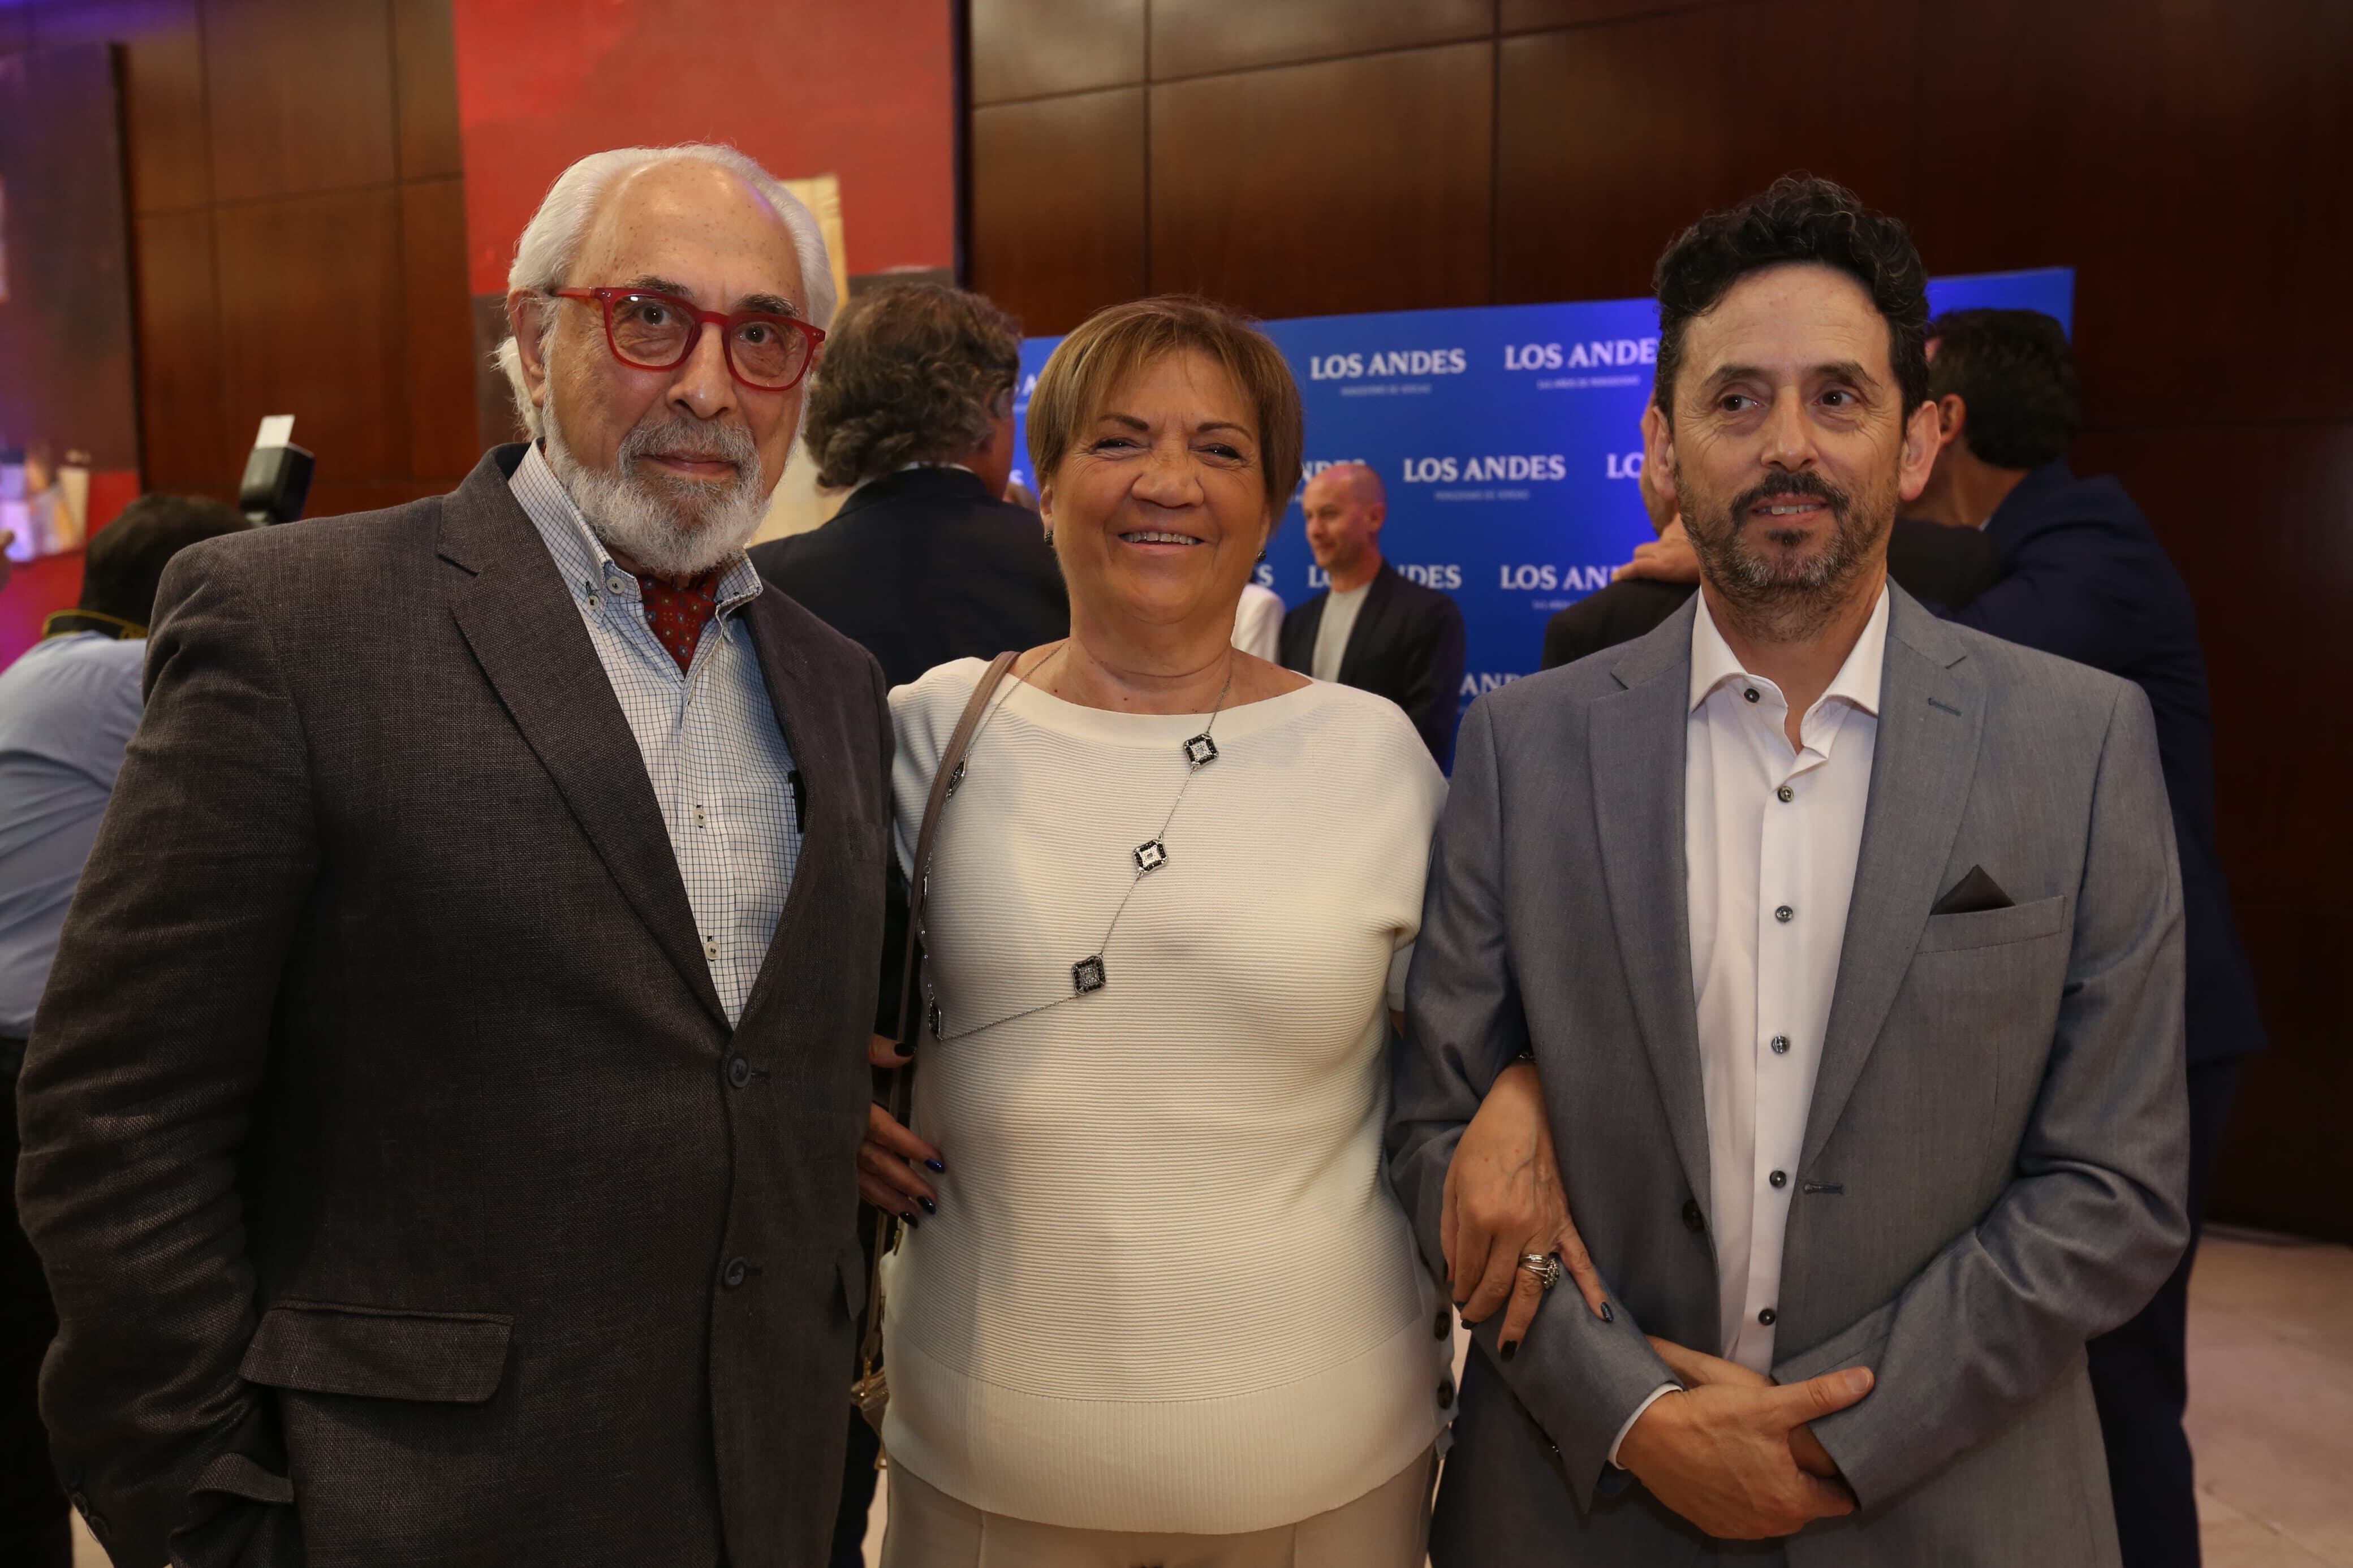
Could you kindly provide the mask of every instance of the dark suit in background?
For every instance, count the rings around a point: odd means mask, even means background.
[[[1037,513],[990,497],[977,476],[958,467],[909,468],[872,481],[855,491],[824,527],[754,546],[748,553],[762,575],[829,626],[873,653],[890,686],[906,685],[937,665],[964,657],[988,658],[1060,639],[1069,634],[1068,595]]]
[[[2149,696],[2180,862],[2187,942],[2187,1045],[2191,1133],[2189,1204],[2193,1226],[2202,1219],[2219,1143],[2243,1058],[2265,1044],[2250,969],[2238,936],[2215,840],[2211,717],[2205,669],[2189,594],[2137,505],[2114,478],[2076,479],[2063,461],[2031,469],[1998,508],[1982,531],[2000,553],[2001,579],[1954,616],[1962,624],[2132,679]],[[2198,1542],[2190,1450],[2180,1423],[2186,1402],[2185,1336],[2188,1282],[2196,1247],[2145,1310],[2123,1327],[2091,1342],[2091,1363],[2126,1563],[2195,1563]]]
[[[839,1482],[852,1321],[865,1288],[852,1219],[884,883],[891,728],[874,662],[778,593],[756,595],[740,616],[804,787],[800,858],[763,965],[733,1029],[711,976],[658,795],[575,599],[507,481],[524,447],[501,447],[451,496],[211,542],[183,552],[165,577],[147,669],[148,706],[75,901],[23,1070],[20,1200],[62,1321],[42,1393],[66,1483],[122,1568],[391,1568],[808,1567],[821,1562]]]
[[[1672,616],[1696,590],[1696,585],[1631,576],[1616,581],[1553,616],[1546,627],[1541,668],[1550,669],[1641,637]],[[2000,571],[2000,552],[1980,532],[1899,518],[1890,530],[1888,572],[1898,584],[1928,607],[1954,608],[1969,604],[1995,580]]]
[[[1338,672],[1337,682],[1388,698],[1403,710],[1442,769],[1451,767],[1465,659],[1465,632],[1461,612],[1450,595],[1407,579],[1385,560],[1369,586],[1350,634]],[[1280,637],[1281,663],[1293,671],[1310,674],[1324,609],[1330,597],[1326,591],[1286,613]]]

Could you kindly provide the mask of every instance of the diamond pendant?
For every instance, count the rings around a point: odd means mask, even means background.
[[[1184,749],[1190,769],[1198,770],[1217,759],[1219,751],[1209,734],[1205,732],[1184,742]]]
[[[1139,875],[1146,874],[1158,868],[1166,863],[1168,855],[1164,844],[1156,838],[1138,847],[1132,853]]]
[[[1084,958],[1071,967],[1075,994],[1082,995],[1104,988],[1107,979],[1104,963],[1099,954]]]
[[[960,760],[952,772],[945,787],[945,797],[953,797],[965,776],[966,769],[966,762]]]

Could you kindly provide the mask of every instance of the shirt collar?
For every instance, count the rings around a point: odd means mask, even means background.
[[[1839,698],[1875,718],[1878,713],[1890,611],[1890,597],[1883,582],[1872,615],[1817,707]],[[1697,710],[1716,688],[1735,679],[1752,679],[1716,626],[1704,591],[1700,595],[1693,628],[1688,710]]]
[[[532,443],[509,482],[510,490],[533,523],[573,591],[592,597],[601,592],[633,599],[643,596],[635,577],[618,567],[546,460],[540,444]],[[730,616],[764,591],[761,578],[744,551],[738,549],[722,569],[717,586],[716,615]]]

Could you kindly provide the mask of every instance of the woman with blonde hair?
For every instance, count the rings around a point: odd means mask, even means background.
[[[1409,721],[1386,700],[1288,672],[1231,646],[1239,597],[1300,478],[1300,397],[1282,355],[1254,327],[1202,300],[1158,298],[1103,310],[1064,340],[1038,381],[1029,437],[1048,534],[1071,587],[1071,634],[999,668],[964,659],[893,692],[899,853],[923,900],[921,1044],[910,1131],[878,1109],[860,1170],[868,1201],[915,1219],[884,1265],[891,1517],[883,1560],[893,1568],[1166,1564],[1419,1568],[1437,1442],[1451,1405],[1451,1319],[1383,1175],[1384,1043],[1419,922],[1427,854],[1445,784]],[[943,786],[927,864],[915,863],[935,772],[967,711],[976,725]]]

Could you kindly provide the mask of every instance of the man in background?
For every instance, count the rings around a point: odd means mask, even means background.
[[[852,301],[830,335],[811,393],[804,440],[818,465],[818,484],[852,491],[831,520],[816,530],[760,544],[748,553],[765,578],[876,657],[891,686],[908,684],[938,664],[1050,642],[1069,634],[1068,595],[1036,512],[1003,500],[1014,459],[1013,394],[1019,372],[1017,324],[984,297],[936,283],[907,282],[884,286]]]
[[[1451,764],[1465,657],[1464,627],[1460,610],[1449,595],[1409,580],[1384,561],[1377,540],[1386,517],[1386,491],[1375,470],[1363,463],[1343,463],[1322,470],[1308,484],[1303,500],[1307,540],[1316,563],[1329,577],[1330,588],[1288,612],[1282,623],[1280,662],[1296,671],[1373,692],[1395,701],[1405,712],[1442,769]]]
[[[32,1020],[56,954],[59,932],[140,716],[147,626],[164,564],[186,545],[250,526],[235,510],[211,499],[152,495],[136,500],[89,542],[78,607],[50,616],[44,638],[0,676],[0,1081],[9,1098],[0,1151],[12,1173],[17,1151],[15,1088]],[[38,1259],[16,1222],[12,1197],[9,1225],[0,1237],[0,1562],[35,1568],[67,1568],[71,1552],[67,1499],[53,1475],[37,1403],[37,1373],[57,1324]]]
[[[2193,1228],[2202,1220],[2217,1152],[2244,1058],[2265,1044],[2250,969],[2240,942],[2215,840],[2211,717],[2205,668],[2189,591],[2136,504],[2115,478],[2076,479],[2063,458],[2083,420],[2077,377],[2065,331],[2051,316],[2017,309],[1953,311],[1930,324],[1930,389],[1938,407],[1940,451],[1911,515],[1991,542],[2000,557],[2001,580],[1954,616],[1962,624],[2130,679],[2147,693],[2154,711],[2180,867],[2186,930],[2188,1085],[2190,1135],[2189,1204]],[[2090,1342],[2091,1372],[2102,1425],[2126,1568],[2194,1565],[2200,1560],[2191,1451],[2181,1423],[2187,1397],[2185,1343],[2188,1283],[2196,1249],[2192,1247],[2147,1309],[2123,1326]]]
[[[1552,616],[1546,628],[1541,668],[1553,668],[1643,635],[1665,620],[1696,591],[1696,581],[1672,581],[1640,574],[1633,566],[1620,566],[1610,584]],[[1990,542],[1974,533],[1941,528],[1918,519],[1897,518],[1889,533],[1886,565],[1890,577],[1929,607],[1958,608],[1971,603],[1999,574],[1998,552]],[[1676,510],[1662,497],[1651,465],[1646,460],[1637,483],[1654,532],[1683,537]],[[1641,426],[1647,447],[1661,416],[1655,402],[1646,408]],[[1638,547],[1637,561],[1657,545]]]

